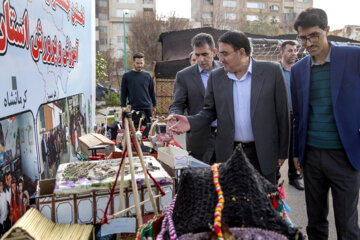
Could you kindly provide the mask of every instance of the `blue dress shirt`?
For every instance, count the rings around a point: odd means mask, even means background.
[[[211,72],[204,70],[198,65],[198,67],[200,74],[205,90],[206,90],[207,86],[208,80],[209,77]],[[217,126],[217,120],[216,120],[211,123],[212,128]],[[214,71],[217,67],[217,65],[215,61],[214,60],[213,65],[214,65],[213,69]]]
[[[286,81],[288,93],[289,101],[289,105],[291,111],[292,109],[291,93],[290,86],[290,71],[289,71],[286,69],[285,68],[280,60],[280,64],[282,68]]]
[[[252,65],[252,58],[250,58],[250,62],[246,73],[239,79],[235,75],[234,73],[227,73],[227,75],[233,82],[233,92],[234,112],[234,116],[235,132],[234,141],[245,142],[250,142],[254,141],[254,138],[252,128],[250,112],[251,87]]]

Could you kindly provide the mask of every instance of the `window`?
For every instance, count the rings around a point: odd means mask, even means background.
[[[117,36],[117,43],[123,43],[123,41],[124,37],[122,36]]]
[[[247,8],[255,8],[264,9],[265,7],[265,3],[250,2],[247,2]]]
[[[296,7],[296,11],[299,13],[305,10],[306,9],[298,7],[297,9]]]
[[[213,0],[203,0],[203,5],[213,5]]]
[[[107,39],[100,38],[99,41],[101,46],[102,45],[107,45]]]
[[[226,20],[236,20],[236,14],[234,13],[225,13],[223,19]]]
[[[107,7],[107,1],[105,0],[99,0],[98,2],[98,6],[101,7]]]
[[[136,0],[117,0],[117,3],[136,3]]]
[[[236,7],[237,3],[236,1],[231,1],[227,0],[229,1],[223,1],[223,7]]]
[[[143,0],[143,4],[153,4],[153,0]]]
[[[107,27],[105,26],[99,26],[98,28],[100,33],[107,33]]]
[[[128,10],[128,13],[124,15],[126,16],[124,17],[134,17],[136,14],[136,10]],[[116,9],[116,17],[123,17],[123,13],[124,9]]]
[[[290,13],[294,12],[294,8],[290,7],[285,7],[284,9],[284,13]]]
[[[270,8],[270,12],[278,12],[279,10],[279,6],[277,5],[271,5]]]
[[[232,26],[228,25],[226,25],[222,28],[225,30],[233,30]]]
[[[100,20],[107,20],[108,19],[108,15],[105,13],[99,13],[98,16]]]
[[[247,21],[255,21],[259,19],[257,15],[247,15],[246,18]]]
[[[297,2],[309,2],[309,0],[297,0]]]
[[[123,29],[123,24],[121,23],[115,23],[116,29],[118,31],[124,30]]]
[[[154,9],[150,8],[143,8],[143,12],[144,16],[152,16],[153,12],[154,14]]]
[[[205,19],[212,19],[213,15],[213,12],[205,12],[202,14],[202,18]]]

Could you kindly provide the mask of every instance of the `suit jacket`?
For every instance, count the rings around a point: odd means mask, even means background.
[[[177,73],[174,88],[172,105],[169,108],[169,112],[172,114],[179,114],[183,115],[186,109],[187,115],[194,115],[201,111],[204,105],[205,89],[204,85],[202,81],[198,67],[198,64],[196,64],[186,68],[182,70]],[[186,140],[187,150],[191,152],[196,156],[202,156],[205,152],[207,148],[208,144],[208,139],[210,132],[210,125],[196,131],[192,131],[186,134]],[[216,61],[216,66],[223,66],[220,62]]]
[[[342,144],[347,155],[352,165],[355,169],[360,170],[360,47],[355,47],[335,46],[331,45],[330,64],[331,94],[334,116]],[[291,73],[291,89],[294,119],[294,156],[299,158],[302,165],[304,154],[305,150],[307,135],[309,108],[309,96],[311,77],[311,57],[307,56],[292,66]]]
[[[287,158],[289,145],[289,111],[287,90],[283,73],[278,63],[257,61],[253,60],[251,83],[251,90],[250,109],[252,128],[256,148],[261,170],[264,175],[274,172],[277,168],[277,160],[280,158]],[[201,128],[210,124],[213,120],[217,118],[218,124],[216,143],[216,152],[217,162],[224,162],[230,157],[233,151],[234,143],[234,133],[235,129],[234,120],[233,80],[229,79],[223,67],[212,72],[209,79],[205,97],[205,106],[197,115],[188,117],[189,122],[191,127],[191,131]]]

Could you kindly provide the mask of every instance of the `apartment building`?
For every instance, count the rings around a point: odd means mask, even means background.
[[[196,25],[203,27],[208,26],[216,28],[229,30],[234,29],[240,30],[241,25],[246,23],[246,21],[253,21],[259,19],[260,16],[266,16],[266,21],[278,21],[282,33],[289,33],[293,32],[292,25],[297,14],[298,13],[307,8],[313,6],[313,0],[191,0],[191,16]]]
[[[335,30],[329,33],[332,35],[334,35],[351,39],[358,41],[360,41],[360,25],[346,25],[341,29]]]
[[[98,51],[105,52],[110,49],[112,53],[112,57],[117,58],[122,58],[124,55],[124,22],[125,24],[125,31],[127,36],[129,30],[129,26],[131,23],[131,18],[138,14],[155,11],[156,0],[96,0],[96,21],[97,25],[96,34],[96,50]]]

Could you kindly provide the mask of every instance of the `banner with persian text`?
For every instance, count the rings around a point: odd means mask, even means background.
[[[91,104],[91,60],[94,56],[91,50],[91,13],[92,1],[82,0],[47,0],[27,1],[3,0],[0,9],[0,67],[1,77],[0,100],[0,118],[20,112],[29,110],[36,114],[40,105],[47,102],[51,102],[65,97],[83,93],[86,100]]]

